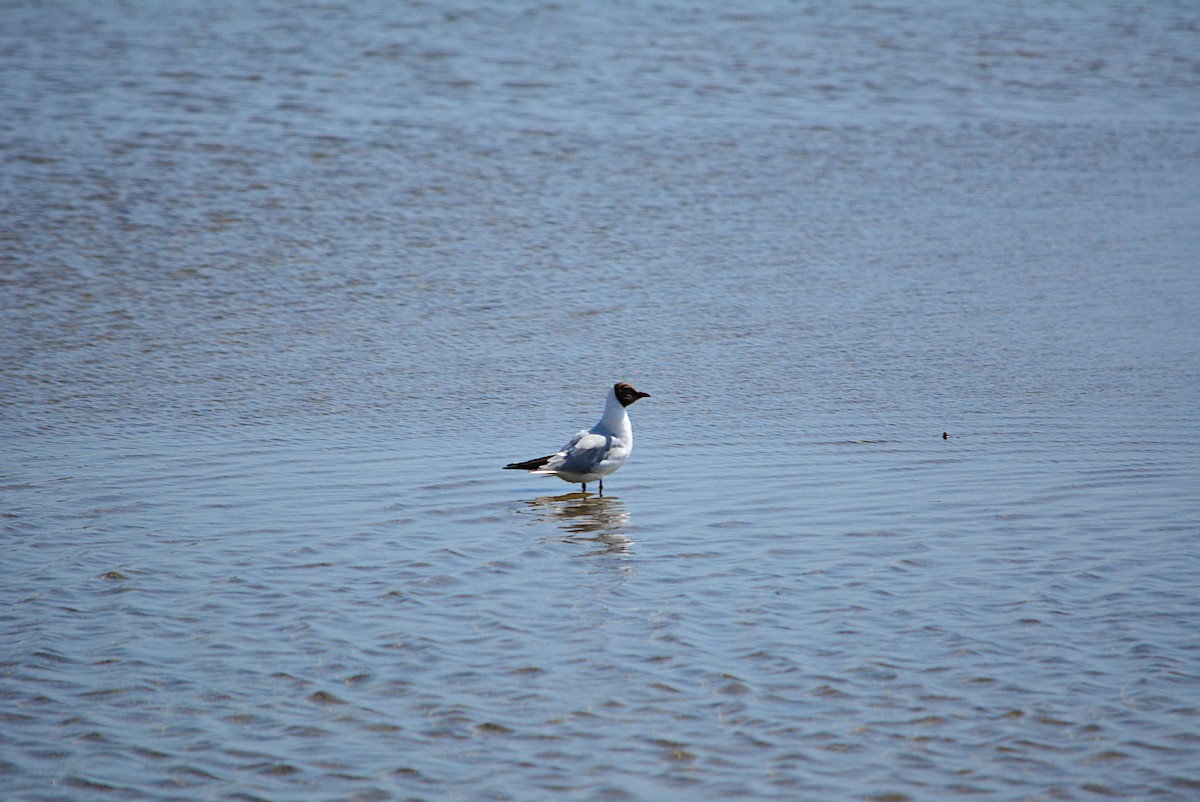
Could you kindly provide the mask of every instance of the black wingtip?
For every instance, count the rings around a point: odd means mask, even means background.
[[[550,460],[550,456],[539,458],[517,463],[511,463],[504,466],[505,470],[536,470],[544,466]]]

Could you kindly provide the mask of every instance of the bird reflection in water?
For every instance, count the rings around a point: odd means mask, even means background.
[[[556,496],[542,497],[526,502],[542,520],[554,523],[568,534],[563,538],[566,542],[597,546],[590,554],[627,554],[633,542],[626,533],[630,518],[623,501],[616,497],[575,492]]]

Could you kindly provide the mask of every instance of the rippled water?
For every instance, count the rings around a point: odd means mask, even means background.
[[[1200,11],[1191,3],[748,3],[733,9],[668,1],[650,4],[5,3],[0,10],[0,300],[0,521],[0,795],[7,799],[932,799],[1193,799],[1200,795],[1200,333]],[[654,395],[632,408],[638,446],[600,499],[558,481],[499,470],[508,461],[541,455],[599,416],[607,387],[623,378]]]

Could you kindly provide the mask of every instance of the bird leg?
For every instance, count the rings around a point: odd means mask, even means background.
[[[603,483],[602,479],[599,480],[599,495],[603,497]]]
[[[582,491],[584,493],[588,492],[586,490],[587,486],[586,483],[581,483]]]

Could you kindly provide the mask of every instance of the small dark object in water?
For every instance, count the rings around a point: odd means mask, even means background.
[[[943,432],[942,438],[944,439],[944,440],[949,438],[949,436],[947,432]]]

